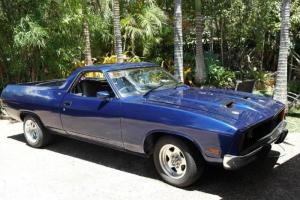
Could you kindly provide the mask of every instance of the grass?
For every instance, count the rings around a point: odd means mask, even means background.
[[[288,114],[286,118],[287,122],[287,127],[290,133],[300,133],[300,110],[299,108],[297,109],[291,109]]]

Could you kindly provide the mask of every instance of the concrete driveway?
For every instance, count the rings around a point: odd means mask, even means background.
[[[219,167],[211,166],[206,168],[204,176],[195,186],[185,189],[180,189],[167,185],[158,179],[151,160],[129,154],[66,138],[58,137],[55,143],[43,149],[33,149],[25,144],[21,123],[11,123],[7,121],[0,120],[0,200],[52,200],[114,199],[118,200],[131,199],[172,200],[220,199],[300,199],[300,134],[295,133],[289,135],[285,143],[281,145],[275,145],[268,159],[264,161],[256,161],[249,166],[237,171],[226,171]]]

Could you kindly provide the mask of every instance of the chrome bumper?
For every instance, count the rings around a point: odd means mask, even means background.
[[[228,154],[224,155],[223,162],[223,167],[226,169],[231,169],[229,170],[237,169],[241,167],[246,165],[256,159],[257,155],[262,149],[265,146],[274,142],[278,144],[279,143],[283,142],[286,136],[287,136],[288,131],[289,130],[285,129],[287,123],[283,120],[272,132],[259,140],[260,143],[261,141],[261,145],[257,148],[246,155],[238,156]]]

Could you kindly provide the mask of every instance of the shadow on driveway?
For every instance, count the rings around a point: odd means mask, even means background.
[[[221,167],[215,166],[209,166],[207,167],[201,180],[197,184],[185,190],[198,191],[220,196],[223,199],[299,199],[300,195],[300,153],[288,161],[274,168],[277,162],[280,153],[276,151],[271,151],[269,157],[264,160],[257,160],[246,167],[236,171],[229,171],[225,170]],[[44,148],[46,149],[55,152],[74,157],[108,167],[134,174],[155,179],[158,179],[152,160],[123,152],[106,148],[92,144],[58,136],[55,143]],[[10,138],[25,143],[25,139],[22,133],[8,137]]]

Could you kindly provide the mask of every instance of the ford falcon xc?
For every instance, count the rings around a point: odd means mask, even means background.
[[[150,63],[122,63],[124,64],[96,65],[79,68],[66,79],[49,81],[7,85],[1,95],[2,104],[9,116],[17,120],[23,121],[24,127],[24,135],[29,146],[39,148],[49,144],[54,134],[59,134],[69,137],[151,157],[158,173],[164,181],[178,187],[186,187],[197,181],[203,172],[204,167],[207,163],[220,164],[226,169],[233,170],[241,167],[252,161],[257,157],[266,156],[270,149],[272,143],[279,143],[283,142],[288,132],[286,128],[285,115],[285,106],[281,103],[268,98],[247,93],[229,90],[213,89],[203,89],[190,87],[180,82],[170,74],[157,65]]]

